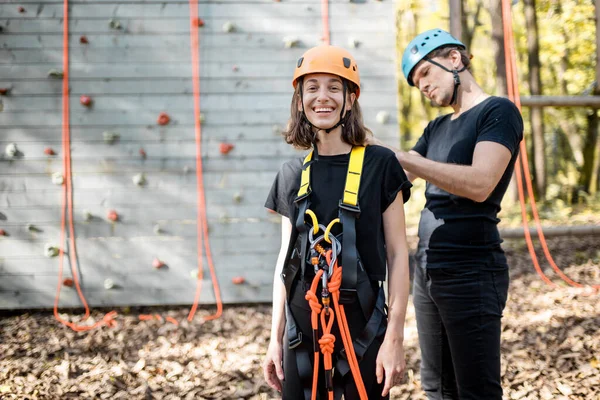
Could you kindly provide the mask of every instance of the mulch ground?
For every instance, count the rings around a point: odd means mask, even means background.
[[[263,381],[260,365],[268,343],[271,307],[265,305],[226,307],[222,318],[215,321],[201,321],[211,310],[201,310],[191,323],[172,324],[161,320],[140,321],[139,314],[153,313],[184,320],[188,312],[185,307],[119,309],[118,328],[100,329],[85,333],[76,333],[58,324],[50,311],[18,312],[0,315],[0,399],[269,399],[279,397]],[[568,287],[543,263],[544,269],[558,287],[550,288],[537,276],[522,241],[508,242],[505,247],[510,260],[512,281],[504,318],[502,359],[505,399],[543,400],[556,399],[600,399],[600,295],[595,290]],[[600,238],[549,239],[550,247],[557,262],[573,280],[600,284]],[[413,309],[410,303],[405,336],[407,371],[404,384],[393,389],[391,399],[426,399],[420,388],[418,344]],[[96,309],[91,317],[101,319],[103,313]],[[70,312],[67,316],[73,319],[75,314]]]

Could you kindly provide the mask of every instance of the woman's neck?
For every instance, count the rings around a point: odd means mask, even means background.
[[[317,132],[318,142],[317,140],[318,153],[321,155],[333,155],[346,154],[350,152],[352,146],[342,140],[341,131],[342,133],[341,126],[339,126],[327,134],[324,130],[320,130]]]

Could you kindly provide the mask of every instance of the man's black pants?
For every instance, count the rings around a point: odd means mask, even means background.
[[[501,318],[507,297],[509,282],[508,269],[492,271],[477,267],[463,267],[430,269],[419,265],[415,269],[413,292],[420,346],[422,355],[421,376],[422,386],[429,400],[445,400],[449,399],[472,400],[502,400],[500,376],[500,350]]]

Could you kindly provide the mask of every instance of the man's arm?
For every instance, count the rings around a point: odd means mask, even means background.
[[[411,152],[396,152],[396,156],[405,170],[412,174],[422,178],[442,189],[452,194],[470,199],[477,202],[482,202],[486,200],[495,188],[506,169],[511,158],[511,153],[507,147],[495,142],[483,141],[476,144],[471,165],[462,165],[445,163],[433,161]]]

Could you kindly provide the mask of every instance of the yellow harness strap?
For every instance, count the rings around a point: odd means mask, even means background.
[[[363,146],[353,146],[351,151],[345,186],[342,201],[343,204],[354,206],[357,206],[358,202],[358,196],[364,159],[365,147]],[[298,198],[305,196],[310,193],[310,165],[302,170],[300,187],[298,193]],[[313,153],[312,150],[304,159],[303,165],[305,165],[311,161]]]

